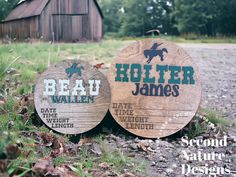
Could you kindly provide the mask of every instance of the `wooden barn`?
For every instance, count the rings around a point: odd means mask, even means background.
[[[91,41],[98,41],[102,39],[103,35],[103,15],[96,0],[25,0],[17,5],[10,13],[5,20],[1,22],[0,29],[0,38],[9,38],[19,40],[32,39],[36,38],[40,38],[46,41],[57,41],[68,42]]]

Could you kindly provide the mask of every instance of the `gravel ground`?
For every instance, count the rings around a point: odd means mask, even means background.
[[[223,116],[227,118],[236,120],[236,44],[178,44],[182,47],[191,55],[193,59],[197,64],[199,68],[201,77],[202,85],[202,98],[201,107],[205,108],[209,108],[216,111]]]

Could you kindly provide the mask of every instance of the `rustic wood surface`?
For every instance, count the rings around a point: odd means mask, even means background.
[[[110,104],[110,89],[109,84],[105,76],[99,71],[87,62],[76,60],[66,60],[62,62],[52,66],[46,71],[41,75],[37,82],[34,99],[35,99],[35,106],[38,113],[44,123],[49,127],[53,129],[58,132],[65,134],[78,134],[86,132],[92,129],[98,125],[102,120],[106,114],[109,108]],[[80,80],[82,79],[87,86],[85,91],[89,94],[88,80],[101,80],[100,91],[98,96],[95,96],[95,100],[94,103],[76,103],[56,104],[52,104],[50,96],[43,96],[44,89],[44,83],[43,81],[45,78],[58,80],[61,79],[68,79],[65,69],[70,67],[74,62],[78,63],[78,66],[83,66],[82,74],[83,75],[79,76],[75,73],[70,79],[70,84],[69,88],[71,91],[75,84],[75,80]],[[55,124],[50,123],[44,118],[41,112],[41,108],[56,108],[57,118],[58,120],[62,120],[69,119],[68,123],[72,123],[74,127],[70,128],[54,128]],[[57,90],[59,89],[57,85]]]
[[[41,39],[47,41],[51,40],[59,41],[68,42],[93,41],[100,41],[103,37],[103,17],[100,8],[95,0],[54,0],[50,1],[44,0],[36,0],[24,2],[14,8],[10,14],[5,20],[4,22],[0,23],[0,38],[4,38],[7,36],[12,39],[16,38],[16,40],[25,40],[26,38],[37,39]]]
[[[171,135],[179,131],[188,124],[195,114],[199,106],[201,97],[201,84],[199,78],[199,72],[197,67],[190,57],[183,49],[172,43],[159,39],[148,39],[142,41],[136,42],[123,50],[119,54],[112,64],[109,73],[109,80],[112,94],[111,99],[111,104],[110,109],[111,113],[115,119],[123,128],[136,135],[149,138],[159,138]],[[119,63],[122,64],[131,64],[138,63],[143,65],[147,64],[147,60],[144,55],[144,50],[151,48],[155,42],[164,43],[159,47],[168,49],[168,54],[165,54],[164,60],[162,63],[159,57],[154,58],[151,63],[153,69],[151,72],[151,76],[157,76],[160,74],[155,69],[157,64],[161,65],[192,66],[195,71],[195,77],[196,85],[180,85],[179,93],[179,97],[141,96],[133,96],[132,91],[136,90],[135,84],[131,82],[115,82],[116,72],[115,64]],[[124,122],[122,120],[122,115],[117,115],[117,111],[132,110],[134,115],[130,116],[136,119]],[[168,72],[165,76],[165,80],[169,79],[170,75]],[[145,73],[142,73],[142,78],[144,77]],[[182,73],[178,75],[182,77]],[[155,84],[158,84],[156,80]],[[131,127],[135,125],[135,128]]]

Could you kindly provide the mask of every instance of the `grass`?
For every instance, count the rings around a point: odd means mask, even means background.
[[[211,124],[215,124],[213,125],[220,130],[224,130],[226,127],[226,126],[230,125],[229,121],[226,119],[220,116],[220,115],[213,111],[208,109],[200,109],[200,112],[204,115],[204,120],[205,121],[201,122],[198,121],[191,124],[191,122],[189,125],[190,127],[187,133],[187,134],[190,138],[194,138],[194,137],[198,136],[203,133],[208,129],[207,125]]]
[[[202,110],[206,113],[206,118],[212,123],[216,126],[225,126],[229,125],[229,121],[228,121],[224,118],[219,115],[215,112],[211,110],[207,109]]]
[[[74,58],[83,59],[89,61],[93,63],[100,63],[102,62],[107,63],[111,63],[113,59],[121,49],[132,41],[108,40],[104,40],[104,41],[97,43],[68,44],[62,43],[55,44],[43,43],[40,42],[32,44],[23,43],[3,44],[0,45],[0,84],[1,82],[0,88],[3,84],[6,76],[6,72],[4,72],[9,65],[13,62],[15,58],[19,57],[19,59],[12,64],[9,68],[15,68],[19,71],[20,75],[18,79],[23,83],[17,88],[17,92],[21,94],[25,94],[30,91],[32,86],[35,82],[40,73],[46,70],[48,66],[48,64],[52,64],[59,61],[67,59],[76,59]]]
[[[79,165],[81,170],[86,171],[89,169],[98,168],[99,163],[100,163],[104,162],[108,164],[112,171],[116,173],[116,174],[120,174],[124,173],[123,169],[129,169],[129,172],[137,174],[145,174],[145,167],[147,163],[144,161],[138,161],[132,158],[128,157],[126,153],[120,150],[116,150],[111,148],[107,142],[102,141],[100,144],[102,153],[99,157],[95,155],[91,154],[89,147],[85,146],[81,148],[79,156],[80,158],[79,162],[80,161]],[[93,139],[96,140],[98,139]]]
[[[200,135],[200,134],[204,133],[207,129],[208,128],[204,125],[206,124],[201,124],[197,122],[198,123],[194,123],[193,126],[192,124],[187,133],[187,134],[189,138],[193,138]]]

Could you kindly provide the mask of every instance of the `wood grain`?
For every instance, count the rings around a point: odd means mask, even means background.
[[[148,138],[159,138],[171,135],[179,131],[188,124],[195,114],[199,106],[201,98],[201,85],[199,77],[199,72],[197,67],[188,54],[183,49],[172,43],[159,39],[147,39],[145,40],[136,42],[122,50],[110,67],[109,76],[109,80],[111,88],[111,94],[112,92],[110,111],[115,120],[124,128],[135,135]],[[137,88],[133,82],[116,82],[115,80],[117,69],[115,64],[135,64],[148,65],[147,60],[144,55],[144,50],[150,49],[154,43],[163,44],[158,48],[166,48],[169,52],[164,54],[164,61],[160,60],[159,56],[155,57],[151,62],[152,68],[150,75],[157,78],[159,74],[155,69],[157,65],[180,66],[192,66],[195,72],[194,75],[195,85],[179,85],[179,96],[177,97],[169,96],[171,97],[151,96],[146,96],[142,95],[134,96],[131,92]],[[132,114],[125,112],[125,116],[116,112],[118,111],[126,111],[128,110],[132,110]],[[129,109],[123,105],[118,108],[116,104],[130,104]],[[170,76],[169,70],[164,76],[165,80],[168,80]],[[179,75],[182,81],[183,77],[182,70]],[[142,78],[145,78],[145,72],[142,73]],[[159,84],[156,80],[154,84]],[[140,84],[144,84],[142,80]]]
[[[65,134],[80,134],[88,131],[92,129],[98,125],[102,120],[107,112],[110,105],[111,96],[109,84],[105,76],[99,71],[88,63],[83,61],[77,60],[66,60],[62,62],[52,66],[46,71],[41,75],[37,82],[35,90],[35,106],[38,113],[43,122],[49,127],[53,129],[58,132]],[[83,80],[86,91],[89,96],[88,80],[101,80],[99,96],[95,96],[94,103],[52,103],[50,96],[44,96],[43,93],[45,89],[44,79],[52,79],[56,80],[63,79],[68,79],[68,77],[65,70],[70,67],[74,62],[85,69],[82,71],[82,75],[74,74],[70,79],[70,83],[69,90],[72,90],[75,84],[75,80]],[[57,115],[55,121],[64,121],[70,125],[73,125],[73,127],[67,126],[66,128],[62,127],[62,128],[58,127],[58,125],[51,123],[46,119],[41,111],[42,108],[46,109],[47,108],[56,109],[56,113]],[[57,90],[59,90],[59,85],[56,86]],[[59,126],[63,126],[62,123]]]

